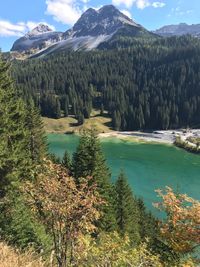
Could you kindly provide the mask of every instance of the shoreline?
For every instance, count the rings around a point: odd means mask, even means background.
[[[169,136],[169,135],[168,131],[161,131],[163,132],[161,133],[156,133],[154,132],[150,133],[138,131],[123,132],[119,131],[112,132],[106,133],[100,133],[99,136],[101,138],[118,138],[121,140],[133,141],[138,142],[164,144],[173,145],[175,140],[175,137],[173,136]]]
[[[189,137],[194,136],[200,136],[200,129],[196,129],[198,130],[191,130],[187,132],[186,130],[160,130],[151,132],[133,131],[123,131],[125,132],[119,131],[113,131],[101,133],[98,134],[99,138],[117,138],[121,140],[124,140],[138,142],[143,142],[147,143],[150,142],[163,144],[174,145],[175,142],[177,137],[179,137],[183,140],[185,140]],[[63,134],[68,135],[72,134],[79,135],[78,131],[63,132],[53,131],[51,132],[47,132],[47,134]]]
[[[116,131],[111,128],[111,118],[106,117],[104,116],[100,116],[98,111],[93,110],[93,114],[91,118],[85,120],[84,125],[77,125],[77,122],[75,118],[71,116],[66,118],[55,119],[43,117],[44,127],[46,134],[74,134],[79,135],[80,129],[89,129],[92,127],[96,128],[100,138],[117,138],[121,140],[133,142],[141,142],[146,143],[150,142],[152,143],[161,144],[174,145],[178,138],[184,142],[188,142],[188,139],[200,139],[200,129],[177,129],[163,130],[141,131]],[[189,142],[188,145],[194,147],[195,145]]]
[[[118,139],[122,141],[126,141],[138,143],[148,143],[161,144],[170,145],[174,145],[174,142],[172,141],[167,140],[163,139],[159,139],[154,137],[148,137],[144,135],[147,133],[143,132],[118,132],[112,131],[114,132],[100,133],[99,132],[98,136],[101,140],[105,139],[114,138]],[[76,131],[72,132],[63,132],[54,131],[50,132],[46,132],[47,136],[49,134],[58,134],[71,135],[75,135],[79,136],[79,132]],[[144,136],[138,136],[138,133],[142,134]]]

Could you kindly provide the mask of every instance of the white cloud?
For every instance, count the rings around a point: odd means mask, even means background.
[[[161,8],[165,6],[166,4],[163,2],[153,2],[152,5],[154,8]]]
[[[123,5],[127,7],[125,8],[130,8],[134,5],[136,5],[137,8],[142,9],[146,8],[147,7],[151,7],[149,6],[156,8],[160,8],[165,6],[166,4],[163,2],[155,2],[151,3],[150,0],[112,0],[112,2],[113,4],[118,6]]]
[[[55,30],[54,26],[48,24],[44,22],[35,22],[31,21],[25,22],[19,22],[15,24],[12,23],[8,21],[4,20],[0,20],[0,36],[6,37],[13,36],[18,37],[22,36],[27,32],[31,30],[36,27],[39,23],[42,23],[47,25],[54,30]]]
[[[131,13],[127,10],[120,10],[123,14],[130,18],[132,18],[132,17]]]
[[[65,24],[73,25],[79,18],[80,17],[82,12],[81,11],[77,4],[76,0],[46,0],[47,8],[46,14],[53,15],[53,16],[55,20],[61,22]],[[82,2],[86,3],[88,1],[83,0]]]
[[[133,7],[131,6],[136,5],[139,9],[143,9],[148,6],[150,5],[149,0],[112,0],[112,2],[113,4],[118,6],[120,5],[124,5],[128,8]]]
[[[13,24],[8,21],[4,20],[0,20],[0,36],[19,36],[23,35],[24,29],[24,25],[21,24],[23,23]]]
[[[136,1],[136,5],[139,9],[143,9],[149,6],[150,6],[150,2],[147,0],[138,0]]]
[[[135,0],[112,0],[112,3],[115,5],[119,6],[120,5],[124,5],[128,8],[129,8],[137,1]]]
[[[195,11],[191,9],[189,10],[184,10],[180,8],[182,7],[178,6],[176,8],[172,8],[170,12],[167,16],[170,17],[174,16],[173,17],[177,16],[175,17],[181,16],[179,17],[184,16],[190,15]]]

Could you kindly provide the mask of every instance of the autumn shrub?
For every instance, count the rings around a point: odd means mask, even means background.
[[[53,248],[57,261],[58,267],[63,267],[73,265],[75,261],[75,257],[74,255],[77,249],[80,235],[90,233],[94,233],[96,229],[94,222],[100,218],[100,214],[96,207],[102,203],[96,190],[96,185],[91,182],[91,177],[81,179],[79,185],[76,184],[74,179],[68,175],[68,171],[62,166],[58,164],[54,164],[50,161],[46,161],[46,168],[38,177],[34,183],[30,182],[26,183],[24,190],[27,196],[27,202],[35,211],[35,215],[39,217],[53,237]]]
[[[164,190],[156,190],[158,194],[162,201],[153,205],[166,213],[166,218],[160,222],[160,231],[163,242],[173,249],[173,251],[179,255],[179,262],[177,266],[198,266],[199,258],[197,255],[199,251],[200,241],[200,202],[189,197],[185,194],[175,193],[169,186]],[[189,258],[191,260],[186,260]]]
[[[128,236],[122,237],[116,232],[112,233],[101,233],[97,239],[93,239],[89,236],[84,236],[81,241],[83,246],[85,246],[83,252],[76,255],[77,261],[78,259],[77,266],[88,267],[97,267],[95,266],[102,267],[110,266],[117,267],[128,267],[130,266],[137,267],[141,266],[146,267],[160,267],[164,266],[160,261],[159,256],[152,253],[147,246],[147,244],[145,243],[133,248],[130,240]]]

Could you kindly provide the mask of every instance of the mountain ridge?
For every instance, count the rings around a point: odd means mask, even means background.
[[[176,36],[180,36],[189,34],[193,36],[194,37],[196,37],[200,38],[200,24],[192,24],[190,25],[185,23],[182,23],[178,24],[166,25],[158,29],[153,32],[161,36],[165,37]]]

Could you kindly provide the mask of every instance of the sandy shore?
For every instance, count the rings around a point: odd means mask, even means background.
[[[114,138],[118,138],[127,140],[127,139],[131,141],[131,140],[135,141],[135,140],[139,141],[150,142],[173,144],[176,138],[176,136],[180,136],[182,140],[186,140],[189,137],[200,137],[200,129],[195,129],[197,130],[170,130],[164,131],[142,132],[138,131],[124,132],[119,132],[121,131],[115,132],[103,133],[99,134],[100,138],[107,138],[105,137]]]

